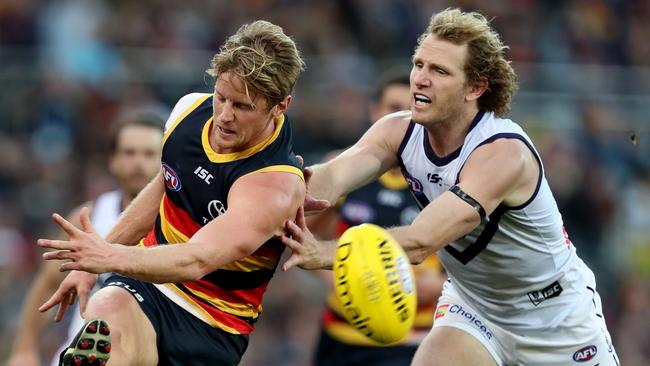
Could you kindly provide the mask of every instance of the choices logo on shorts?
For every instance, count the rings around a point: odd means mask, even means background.
[[[467,311],[460,305],[454,304],[449,308],[448,312],[451,314],[457,314],[461,316],[471,323],[475,327],[489,340],[493,337],[493,333],[481,320],[477,318],[477,316]]]
[[[436,311],[434,319],[435,320],[444,316],[446,316],[445,315],[450,304],[446,303],[444,304],[439,305]]]

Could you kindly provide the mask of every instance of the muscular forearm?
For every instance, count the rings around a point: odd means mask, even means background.
[[[329,200],[332,204],[342,195],[352,191],[368,183],[382,174],[392,166],[392,162],[388,161],[383,162],[377,155],[376,149],[372,147],[355,146],[345,151],[333,159],[325,163],[312,166],[313,174],[309,184],[309,191],[316,198]]]
[[[136,245],[150,231],[154,224],[159,211],[159,207],[164,191],[164,187],[162,183],[162,176],[159,174],[155,179],[146,186],[121,215],[117,222],[106,236],[107,241],[113,243],[121,243],[125,245]]]
[[[412,263],[417,264],[422,262],[429,256],[441,249],[453,241],[469,233],[480,224],[480,219],[478,214],[473,208],[457,198],[453,193],[447,192],[431,203],[417,216],[411,225],[396,227],[389,230],[392,235],[400,244],[405,251]]]
[[[130,247],[119,245],[114,245],[115,253],[113,260],[114,271],[129,277],[152,283],[172,283],[184,281],[195,281],[215,270],[229,263],[234,262],[252,253],[235,245],[224,245],[217,252],[210,244],[190,243],[163,245],[152,248]]]
[[[335,189],[337,188],[334,182],[333,176],[328,165],[319,164],[311,167],[313,171],[313,174],[309,184],[309,190],[311,195],[318,199],[328,200],[333,205],[344,191]]]

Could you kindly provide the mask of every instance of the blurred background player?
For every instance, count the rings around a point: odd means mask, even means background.
[[[86,202],[72,211],[68,219],[76,225],[80,225],[80,211],[82,207],[89,207],[92,222],[98,233],[104,236],[117,220],[120,214],[130,203],[138,193],[156,174],[159,170],[164,119],[152,111],[128,111],[114,122],[109,139],[109,169],[116,179],[119,189],[102,194],[92,201]],[[42,353],[39,344],[39,336],[45,326],[49,323],[50,313],[41,313],[37,309],[57,288],[59,284],[65,277],[66,273],[59,271],[60,262],[45,261],[34,279],[23,304],[21,321],[7,366],[40,366]],[[78,307],[78,303],[74,304],[68,329],[68,340],[61,342],[61,346],[67,346],[83,323]],[[58,351],[51,362],[52,366],[58,365]],[[107,274],[99,276],[98,285],[102,283]],[[89,294],[78,294],[85,297]]]
[[[432,326],[434,310],[446,276],[445,276],[435,254],[422,263],[413,267],[416,278],[418,309],[412,331],[401,343],[391,346],[382,346],[366,337],[343,319],[343,309],[333,290],[332,281],[332,274],[329,270],[320,272],[328,284],[327,304],[323,312],[320,337],[315,356],[315,366],[338,365],[409,365],[419,345]],[[339,201],[336,206],[316,216],[309,217],[308,222],[314,233],[324,239],[336,239],[349,227],[368,222],[387,227],[410,224],[420,211],[412,198],[407,183],[397,167],[388,171],[378,179],[361,188],[350,193]],[[380,77],[375,102],[370,105],[370,121],[376,121],[385,115],[410,108],[410,91],[408,71],[393,70]]]

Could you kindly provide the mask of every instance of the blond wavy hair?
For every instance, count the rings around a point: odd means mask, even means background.
[[[448,8],[443,11],[433,15],[426,30],[418,39],[417,48],[428,35],[433,34],[440,38],[458,45],[468,44],[468,55],[464,70],[469,84],[474,83],[485,77],[488,82],[488,88],[478,100],[479,108],[494,112],[498,116],[502,116],[510,112],[510,105],[513,95],[518,88],[516,75],[509,61],[504,58],[504,51],[509,48],[504,45],[496,31],[490,27],[489,23],[484,16],[476,12],[463,12],[455,8]]]
[[[304,69],[305,65],[294,41],[283,32],[282,28],[267,21],[259,20],[248,24],[241,26],[235,34],[229,37],[212,59],[210,67],[206,72],[217,79],[223,72],[232,72],[242,79],[246,88],[246,94],[252,99],[249,88],[256,94],[261,95],[267,99],[269,109],[282,101],[285,97],[291,94],[299,75]]]

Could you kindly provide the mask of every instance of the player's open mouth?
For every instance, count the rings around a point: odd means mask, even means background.
[[[418,106],[423,106],[431,104],[431,99],[428,97],[422,94],[418,93],[414,93],[414,97],[415,105]]]
[[[227,135],[231,135],[235,134],[235,132],[231,130],[225,129],[219,126],[217,126],[218,129],[222,134]]]

